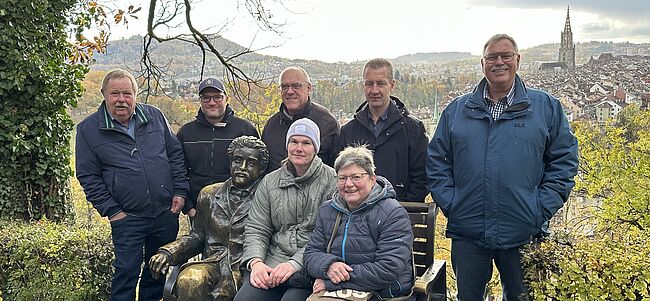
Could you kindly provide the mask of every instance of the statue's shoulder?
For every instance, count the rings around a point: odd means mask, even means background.
[[[208,205],[212,202],[212,199],[216,198],[220,192],[221,189],[225,187],[226,182],[220,182],[218,183],[210,184],[201,189],[197,199],[197,207],[200,207]]]

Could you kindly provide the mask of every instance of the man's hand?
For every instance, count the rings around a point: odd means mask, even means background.
[[[273,287],[270,285],[271,281],[270,272],[271,274],[272,269],[262,261],[256,263],[251,267],[250,282],[252,286],[257,288],[266,290]]]
[[[288,280],[296,271],[296,269],[289,262],[285,262],[280,264],[273,268],[270,274],[272,288],[278,286]]]
[[[168,255],[164,253],[159,252],[152,256],[149,262],[149,266],[152,276],[153,279],[158,279],[162,272],[164,274],[167,270],[169,266],[170,259]]]
[[[337,284],[344,281],[348,281],[350,278],[350,274],[348,274],[354,270],[350,266],[342,262],[333,262],[329,267],[326,273],[332,283]]]
[[[313,285],[313,293],[315,294],[320,292],[321,291],[325,290],[325,285],[324,280],[319,278],[320,279],[316,279]]]
[[[122,219],[126,217],[128,215],[125,212],[121,211],[120,212],[116,214],[108,220],[111,222],[117,221]]]
[[[185,198],[184,198],[180,196],[174,196],[172,200],[171,211],[176,214],[177,213],[182,209],[185,203]]]

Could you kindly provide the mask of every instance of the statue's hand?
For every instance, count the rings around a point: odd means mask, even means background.
[[[159,252],[154,255],[153,255],[149,261],[149,266],[152,276],[154,279],[158,279],[160,277],[161,273],[164,274],[167,270],[169,266],[170,259],[168,255],[160,252]]]

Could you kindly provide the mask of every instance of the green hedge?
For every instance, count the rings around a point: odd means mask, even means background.
[[[607,238],[598,240],[583,238],[570,240],[562,239],[550,240],[538,245],[531,245],[524,253],[525,278],[530,287],[530,300],[650,300],[650,237],[646,235],[634,235],[615,239]]]
[[[109,226],[100,224],[89,229],[73,225],[57,223],[44,220],[34,223],[12,222],[0,221],[0,299],[5,301],[14,300],[26,301],[57,300],[73,301],[78,300],[108,300],[112,273],[113,252]]]

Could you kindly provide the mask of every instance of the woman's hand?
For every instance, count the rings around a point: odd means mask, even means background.
[[[273,287],[270,285],[271,281],[270,272],[271,274],[272,269],[262,261],[260,261],[252,265],[251,270],[250,278],[250,282],[252,286],[257,288],[266,290]]]
[[[350,266],[342,262],[333,262],[329,267],[326,273],[332,283],[337,284],[344,281],[348,281],[350,278],[350,274],[348,274],[354,270]]]
[[[283,283],[289,279],[296,271],[294,267],[289,262],[285,262],[278,265],[271,270],[270,277],[270,283],[271,287],[275,287]]]
[[[319,278],[320,279],[316,279],[313,285],[313,293],[318,293],[321,291],[325,290],[325,285],[324,280]]]

